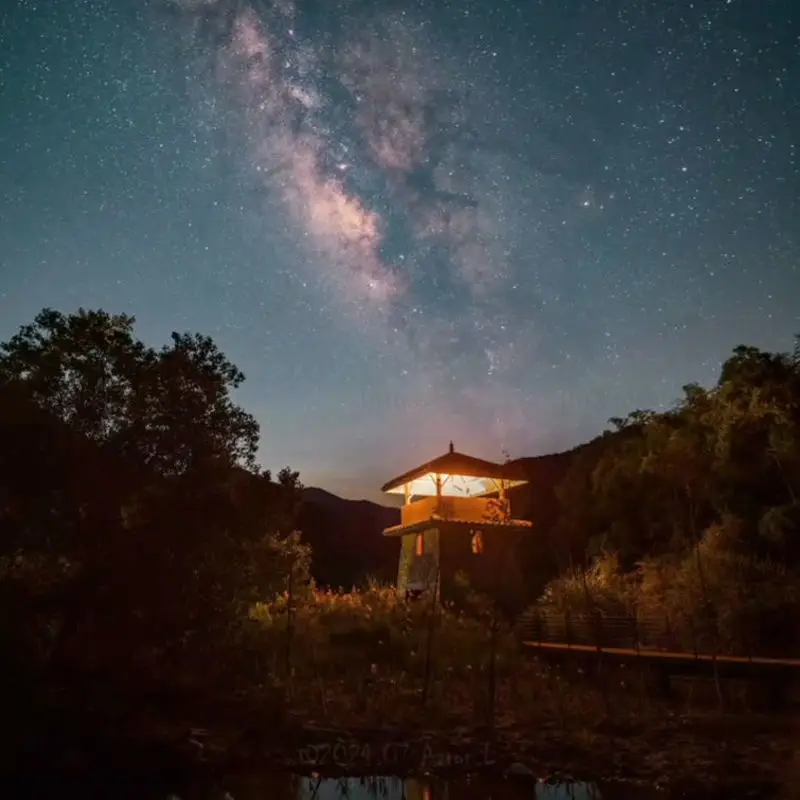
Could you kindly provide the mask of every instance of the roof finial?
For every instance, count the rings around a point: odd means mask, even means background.
[[[454,453],[454,445],[452,439],[449,444],[449,451],[451,454]]]

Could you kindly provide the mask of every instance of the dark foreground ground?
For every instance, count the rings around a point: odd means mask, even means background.
[[[622,797],[624,787],[637,790],[636,797],[650,796],[646,789],[659,789],[659,797],[784,797],[800,797],[800,721],[791,717],[715,714],[665,717],[646,723],[609,722],[573,732],[542,724],[535,729],[510,726],[498,727],[493,733],[481,728],[396,729],[391,726],[341,729],[310,725],[295,719],[230,722],[212,729],[144,713],[139,720],[118,721],[50,715],[5,729],[0,766],[2,796],[64,796],[65,792],[80,793],[83,798],[105,796],[150,798],[214,796],[213,791],[235,784],[253,785],[241,776],[298,774],[334,776],[357,775],[435,776],[452,779],[470,773],[492,781],[511,774],[513,783],[584,781],[617,787],[604,797]],[[233,797],[248,800],[247,790]]]

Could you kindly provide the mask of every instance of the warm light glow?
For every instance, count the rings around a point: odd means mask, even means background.
[[[424,534],[417,534],[416,539],[415,546],[416,556],[424,556]]]
[[[482,554],[484,549],[483,537],[482,532],[478,530],[479,531],[471,531],[471,536],[472,554]]]
[[[501,479],[457,475],[440,474],[442,496],[459,497],[478,497],[500,491]],[[409,486],[410,496],[436,496],[436,473],[429,473],[413,480],[406,484],[387,490],[392,494],[405,495],[405,486]],[[505,480],[504,485],[506,489],[525,484],[524,480]]]

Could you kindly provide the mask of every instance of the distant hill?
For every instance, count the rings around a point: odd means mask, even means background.
[[[298,524],[304,539],[312,548],[312,574],[320,585],[349,589],[371,575],[382,581],[394,582],[397,574],[400,544],[399,539],[381,536],[383,530],[400,522],[400,510],[364,500],[347,500],[319,488],[310,487],[303,490],[303,498]]]
[[[580,458],[586,468],[591,469],[608,449],[626,437],[636,435],[634,427],[625,430],[601,435],[568,451],[534,457],[520,458],[510,462],[524,471],[529,483],[511,491],[511,502],[514,515],[532,521],[534,525],[532,532],[526,539],[520,556],[523,562],[523,569],[531,598],[538,597],[545,585],[554,575],[564,572],[585,551],[586,541],[566,542],[555,528],[561,510],[557,493],[557,489],[573,466]]]

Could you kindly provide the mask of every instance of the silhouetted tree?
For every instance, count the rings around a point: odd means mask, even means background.
[[[237,464],[253,470],[260,431],[254,418],[232,402],[231,393],[244,381],[244,375],[221,352],[208,336],[172,333],[172,342],[157,352],[133,337],[134,317],[82,310],[70,316],[47,308],[0,348],[0,376],[6,383],[23,383],[35,404],[110,451],[138,462],[163,475],[178,475],[213,459],[231,466]]]
[[[273,483],[269,472],[258,473],[255,462],[259,430],[255,419],[232,401],[232,393],[245,378],[207,336],[173,333],[171,343],[157,351],[134,338],[133,317],[81,310],[69,316],[47,308],[0,348],[0,557],[0,579],[20,597],[38,598],[40,630],[49,629],[50,655],[60,662],[113,662],[131,667],[147,658],[176,659],[205,651],[207,668],[221,663],[209,650],[243,629],[249,605],[283,588],[290,563],[300,561],[300,575],[307,566],[307,552],[292,535],[301,490],[297,474],[286,468]]]

